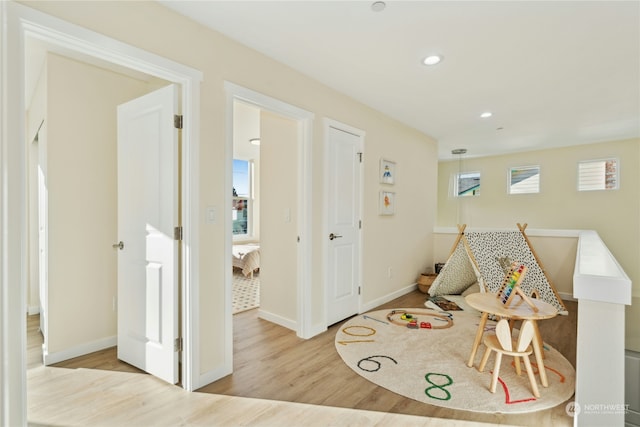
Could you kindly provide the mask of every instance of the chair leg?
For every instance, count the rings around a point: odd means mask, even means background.
[[[488,346],[485,351],[481,360],[481,362],[478,369],[480,371],[478,372],[483,372],[490,355],[491,351],[491,350]]]
[[[516,372],[516,373],[519,377],[521,374],[521,368],[520,357],[516,356],[514,356],[514,360]]]
[[[536,398],[539,398],[540,396],[539,390],[537,384],[532,368],[530,361],[529,356],[523,356],[525,367],[528,375],[532,390],[533,393]]]
[[[489,390],[491,391],[489,392],[495,393],[496,388],[498,379],[500,366],[501,364],[502,355],[503,354],[498,351],[496,351],[496,353],[494,369],[491,381]]]

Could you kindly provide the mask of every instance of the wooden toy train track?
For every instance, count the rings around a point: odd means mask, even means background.
[[[392,324],[413,329],[443,329],[450,328],[453,324],[452,314],[439,313],[432,311],[423,311],[419,309],[411,309],[410,311],[406,310],[393,310],[387,314],[387,320]],[[430,320],[437,320],[438,322],[433,322]]]

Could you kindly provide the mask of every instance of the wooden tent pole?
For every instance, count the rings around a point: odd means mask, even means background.
[[[463,225],[458,224],[457,227],[459,231],[458,235],[453,245],[449,254],[448,259],[452,256],[459,243],[461,238],[463,237],[465,228],[466,228],[466,224],[461,224]]]
[[[528,224],[521,225],[520,223],[516,223],[523,237],[541,270],[549,283],[551,289],[560,303],[566,311],[567,310],[562,300],[550,278],[545,268],[533,247],[525,232],[525,230]]]
[[[482,277],[480,270],[479,265],[467,240],[463,235],[463,242],[465,246],[465,252],[466,250],[468,256],[472,262],[475,269],[475,272],[480,275],[481,279]],[[485,292],[489,292],[489,290],[485,283],[484,284],[484,279],[479,283],[481,283],[483,287]]]

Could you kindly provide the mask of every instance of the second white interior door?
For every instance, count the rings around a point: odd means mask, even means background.
[[[326,179],[328,190],[327,210],[328,214],[328,241],[326,295],[327,293],[327,325],[333,324],[359,312],[359,290],[361,278],[360,263],[360,247],[361,171],[362,137],[332,126],[328,126],[328,148],[328,175]]]

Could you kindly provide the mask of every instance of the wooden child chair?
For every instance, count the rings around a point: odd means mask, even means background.
[[[528,377],[531,385],[532,391],[535,397],[540,397],[539,391],[529,358],[529,356],[532,352],[531,342],[534,335],[534,329],[532,321],[528,320],[523,321],[517,341],[512,339],[510,326],[507,319],[501,319],[496,326],[496,333],[485,336],[484,341],[486,348],[478,370],[482,373],[492,350],[496,352],[495,364],[489,390],[494,394],[496,389],[500,366],[503,354],[515,357],[516,371],[519,376],[521,372],[519,358],[523,358]]]

